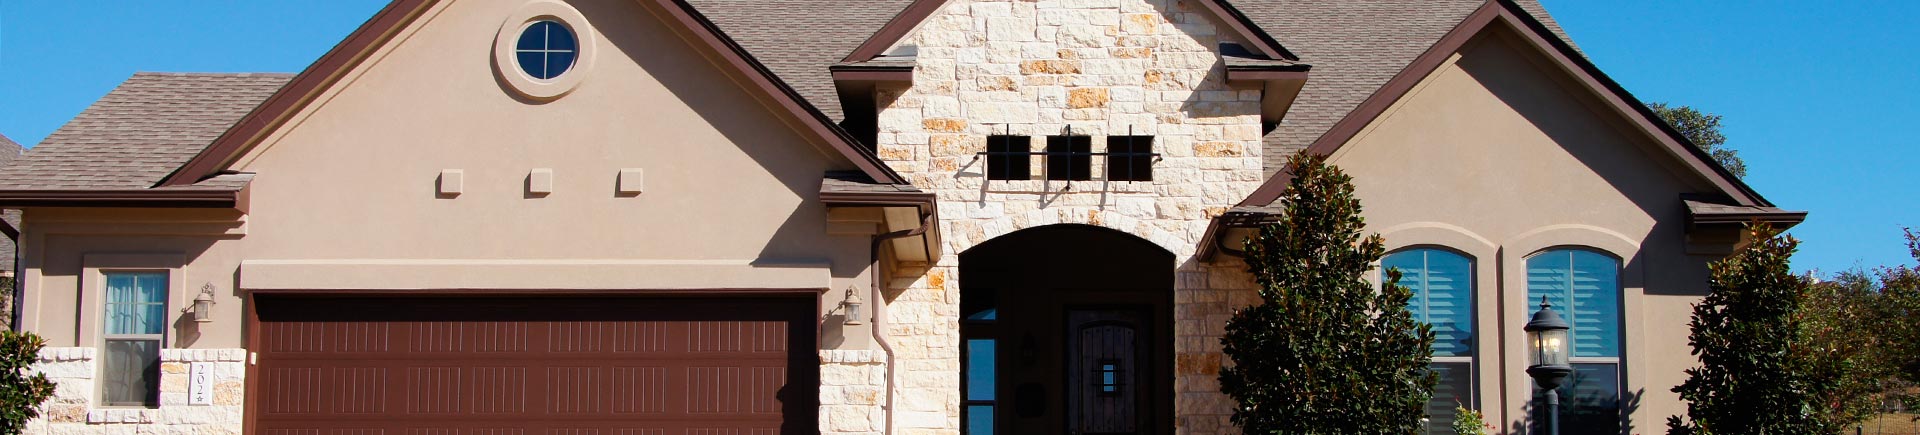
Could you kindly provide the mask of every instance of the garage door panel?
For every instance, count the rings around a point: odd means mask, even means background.
[[[390,433],[669,433],[673,434],[814,432],[817,415],[817,374],[811,301],[578,298],[574,299],[493,298],[473,300],[438,298],[303,298],[262,296],[260,302],[259,430],[381,430]]]

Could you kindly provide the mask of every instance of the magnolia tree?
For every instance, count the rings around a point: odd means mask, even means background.
[[[1860,383],[1871,378],[1865,363],[1870,342],[1851,330],[1859,323],[1825,313],[1834,299],[1808,278],[1790,273],[1790,259],[1799,241],[1757,223],[1749,232],[1754,243],[1711,266],[1710,293],[1694,307],[1689,340],[1702,365],[1687,370],[1688,380],[1673,389],[1688,403],[1686,418],[1669,417],[1669,434],[1837,434],[1862,418],[1870,411],[1871,390]]]
[[[1412,295],[1409,289],[1398,284],[1399,274],[1390,270],[1378,288],[1365,278],[1385,252],[1380,235],[1362,236],[1364,222],[1350,177],[1318,156],[1300,153],[1288,160],[1293,178],[1280,203],[1285,208],[1278,222],[1264,226],[1246,243],[1245,259],[1259,286],[1260,304],[1239,309],[1227,324],[1223,344],[1234,365],[1220,372],[1221,390],[1238,402],[1231,420],[1249,434],[1418,434],[1436,378],[1428,369],[1434,337],[1428,325],[1416,321],[1406,307]]]

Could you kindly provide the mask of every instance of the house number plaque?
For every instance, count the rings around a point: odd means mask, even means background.
[[[212,367],[211,363],[195,362],[190,365],[188,384],[188,401],[190,405],[211,405],[213,397]]]

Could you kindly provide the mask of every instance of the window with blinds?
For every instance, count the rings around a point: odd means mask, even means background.
[[[168,291],[166,272],[118,273],[105,273],[104,329],[101,376],[102,403],[109,406],[157,406],[159,397],[159,355],[168,319],[166,305]]]
[[[1435,335],[1433,360],[1429,368],[1440,378],[1427,407],[1429,434],[1450,434],[1456,406],[1475,407],[1473,381],[1474,343],[1472,259],[1448,250],[1429,248],[1416,248],[1395,252],[1382,259],[1382,271],[1397,269],[1402,275],[1399,284],[1414,291],[1407,307],[1416,320],[1429,324]]]
[[[1544,252],[1527,260],[1529,315],[1537,310],[1537,304],[1543,297],[1560,311],[1573,326],[1570,332],[1574,357],[1618,358],[1620,354],[1620,313],[1619,262],[1610,256],[1591,251],[1575,249],[1563,249]]]
[[[1619,407],[1622,371],[1620,356],[1622,351],[1620,261],[1609,255],[1582,249],[1558,249],[1540,253],[1527,260],[1528,315],[1538,311],[1538,302],[1544,298],[1573,325],[1570,334],[1575,372],[1558,391],[1561,402],[1561,431],[1570,434],[1618,434],[1620,429]],[[1543,394],[1535,388],[1536,399]]]

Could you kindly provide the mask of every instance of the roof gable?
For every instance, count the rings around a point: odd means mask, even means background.
[[[374,53],[392,40],[396,33],[410,25],[439,0],[395,0],[277,92],[160,182],[157,187],[189,185],[220,174],[237,158],[248,153],[264,138]],[[746,78],[745,87],[768,98],[774,106],[791,115],[806,132],[827,145],[872,179],[889,184],[907,184],[906,180],[857,144],[855,139],[800,96],[797,92],[755,59],[711,22],[680,0],[642,0],[643,4],[662,14],[665,22],[684,31],[691,43],[711,50],[720,56],[716,64],[736,71]]]
[[[1574,82],[1597,97],[1607,108],[1626,119],[1633,128],[1645,134],[1682,163],[1687,169],[1704,178],[1739,206],[1772,207],[1770,203],[1661,120],[1643,104],[1605,74],[1545,25],[1510,0],[1488,0],[1381,87],[1335,123],[1322,135],[1306,147],[1307,152],[1330,155],[1349,142],[1424,78],[1433,73],[1450,57],[1476,36],[1494,26],[1505,26],[1515,31],[1525,43],[1547,57],[1552,64],[1571,76]],[[1272,204],[1284,191],[1291,178],[1284,167],[1239,205],[1244,206],[1264,206]]]

